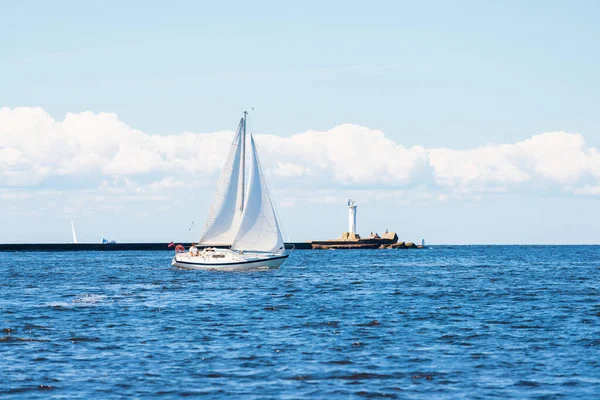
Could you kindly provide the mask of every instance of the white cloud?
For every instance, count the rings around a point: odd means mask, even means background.
[[[312,172],[310,168],[299,165],[294,163],[286,162],[277,162],[273,171],[273,174],[280,177],[287,178],[303,176],[311,175]]]
[[[429,151],[430,163],[433,168],[436,182],[442,186],[479,188],[490,187],[504,187],[526,183],[531,184],[539,184],[550,183],[568,188],[578,184],[580,180],[590,177],[594,179],[600,179],[600,154],[596,148],[588,148],[582,135],[562,132],[550,132],[533,136],[532,138],[515,144],[496,145],[461,151],[446,149],[433,149]]]
[[[543,133],[517,143],[492,145],[463,150],[443,148],[405,147],[389,138],[381,131],[344,123],[327,131],[309,131],[286,137],[271,135],[255,135],[265,170],[278,188],[303,184],[302,188],[332,188],[345,186],[354,190],[360,189],[393,191],[406,187],[426,186],[428,191],[439,192],[431,195],[443,201],[452,193],[473,195],[505,192],[525,187],[550,187],[578,194],[594,194],[600,183],[600,150],[586,145],[583,135],[563,132]],[[5,108],[0,108],[0,187],[49,186],[59,179],[76,178],[113,192],[132,193],[157,193],[190,185],[189,178],[198,183],[214,180],[226,156],[234,132],[196,133],[186,132],[174,135],[147,134],[125,124],[113,113],[68,113],[62,121],[56,121],[41,108]],[[332,201],[341,195],[325,196],[319,201]]]
[[[153,182],[149,184],[146,188],[141,188],[143,187],[138,188],[138,191],[145,191],[143,190],[154,192],[159,192],[166,189],[176,189],[185,187],[190,185],[189,184],[180,180],[175,179],[171,177],[167,177],[157,182]]]
[[[327,178],[332,178],[339,183],[348,184],[388,183],[401,184],[408,184],[419,169],[427,165],[427,150],[419,146],[406,148],[385,137],[384,132],[350,124],[343,124],[326,131],[309,131],[286,138],[270,135],[257,135],[257,143],[267,162],[277,162],[284,159],[287,164],[296,166],[295,172],[302,168],[296,175],[308,175],[325,174]]]
[[[134,129],[121,122],[115,114],[85,112],[78,114],[69,113],[62,122],[56,121],[40,108],[23,107],[12,109],[5,107],[0,109],[0,178],[4,184],[16,185],[20,180],[32,185],[49,175],[61,176],[85,174],[89,173],[107,176],[124,176],[148,173],[187,172],[213,172],[223,160],[232,136],[232,132],[219,132],[205,135],[186,133],[170,136],[150,135]]]
[[[318,196],[312,196],[307,200],[311,204],[343,204],[345,199],[345,196],[341,195],[335,196],[322,196],[316,195]]]
[[[578,188],[575,190],[575,194],[579,195],[600,196],[600,185],[598,186],[593,186],[587,185],[582,188]]]
[[[4,200],[8,200],[11,201],[15,200],[20,201],[29,199],[33,196],[32,195],[31,193],[23,192],[9,192],[5,193],[0,193],[0,198]]]

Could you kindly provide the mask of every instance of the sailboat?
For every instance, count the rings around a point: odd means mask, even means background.
[[[253,136],[249,134],[247,139],[246,128],[247,112],[244,112],[233,140],[227,160],[222,170],[199,244],[205,249],[195,255],[191,252],[177,252],[172,260],[172,265],[179,268],[196,269],[277,269],[287,258],[284,243],[273,205],[259,159]],[[226,247],[230,248],[218,248],[213,246]]]
[[[75,231],[74,226],[74,224],[72,220],[71,219],[72,231],[73,244],[77,244],[78,242]]]

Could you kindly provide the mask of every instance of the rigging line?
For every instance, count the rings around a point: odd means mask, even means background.
[[[256,162],[258,166],[259,174],[259,181],[264,188],[264,192],[265,191],[273,212],[276,225],[278,221],[278,216],[276,211],[269,191],[268,186],[260,160],[258,156],[258,152],[255,145],[254,151],[254,155]],[[270,224],[266,215],[265,215],[262,210],[258,214],[263,217],[266,223],[271,229],[272,233],[278,231]],[[280,225],[280,232],[283,229]]]
[[[270,190],[265,177],[261,162],[258,156],[258,151],[255,144],[255,156],[259,169],[259,175],[262,175],[262,180],[264,184],[265,190],[271,204],[274,214],[275,222],[279,228],[281,235],[282,233],[282,238],[284,242],[289,241],[289,239],[282,224],[281,223],[281,219],[278,212]]]
[[[284,226],[281,222],[281,219],[278,212],[277,208],[275,204],[275,201],[273,201],[271,193],[269,192],[268,194],[271,199],[271,204],[273,208],[275,218],[283,237],[282,238],[285,242],[289,242],[289,238],[286,233],[285,230]]]

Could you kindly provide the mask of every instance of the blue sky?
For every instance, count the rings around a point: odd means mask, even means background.
[[[595,150],[600,147],[599,93],[600,37],[600,6],[594,1],[565,2],[561,1],[355,2],[143,2],[9,1],[0,4],[0,106],[11,109],[0,128],[5,164],[0,163],[2,201],[0,242],[69,241],[69,221],[74,218],[81,238],[94,242],[102,233],[121,241],[176,240],[193,219],[200,230],[212,193],[220,160],[193,159],[199,165],[183,172],[158,165],[143,172],[129,164],[109,158],[118,148],[100,148],[105,131],[94,132],[97,144],[73,145],[92,154],[105,154],[98,163],[67,171],[56,163],[64,144],[51,145],[45,141],[59,127],[72,136],[100,125],[114,133],[120,123],[148,136],[159,135],[181,142],[183,132],[208,135],[234,129],[241,111],[253,105],[252,126],[256,133],[290,138],[308,132],[339,132],[340,150],[346,140],[363,143],[354,135],[360,127],[375,140],[378,132],[410,153],[390,153],[387,158],[410,158],[413,163],[387,162],[385,180],[368,175],[354,180],[340,173],[339,167],[369,170],[378,160],[355,149],[342,150],[356,155],[356,164],[340,163],[335,143],[328,143],[330,162],[315,169],[313,154],[301,153],[289,164],[278,152],[275,139],[263,137],[264,162],[286,231],[293,241],[336,236],[346,228],[345,198],[353,196],[359,201],[358,231],[396,229],[406,241],[423,237],[434,243],[600,243],[597,214],[600,187]],[[116,114],[116,122],[81,117],[66,127],[62,123],[68,113],[81,116],[86,112]],[[49,158],[12,139],[20,134],[58,153]],[[39,123],[42,114],[14,113],[16,107],[38,107],[59,125]],[[581,136],[583,144],[574,136],[542,136],[531,146],[518,144],[549,131]],[[498,156],[497,164],[487,165],[488,153],[459,153],[484,146]],[[301,142],[319,147],[329,136],[318,136]],[[559,174],[572,165],[581,166],[566,177]],[[457,153],[441,153],[433,149],[449,149]],[[394,168],[414,171],[406,176]],[[148,152],[162,151],[148,144]],[[153,198],[143,197],[154,187]],[[516,146],[506,153],[502,145]],[[472,177],[487,168],[491,172]],[[555,159],[557,171],[549,170]]]

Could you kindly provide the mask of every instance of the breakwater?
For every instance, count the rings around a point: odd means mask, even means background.
[[[381,237],[376,233],[362,239],[358,234],[348,232],[344,232],[339,238],[330,240],[318,241],[309,242],[312,249],[319,250],[327,250],[331,249],[335,250],[340,249],[412,249],[423,248],[423,241],[421,245],[417,245],[412,242],[399,242],[397,234],[394,232],[390,232],[386,231]]]
[[[159,243],[121,243],[111,244],[89,243],[26,243],[0,244],[0,252],[60,252],[83,251],[174,251],[174,247],[168,247],[168,243],[161,242]],[[399,249],[422,248],[422,246],[418,246],[411,242],[397,242],[393,243],[385,240],[369,240],[367,239],[360,242],[328,241],[317,241],[295,242],[284,243],[287,250],[336,249]],[[182,243],[187,249],[192,243]],[[205,246],[197,245],[200,250]],[[226,246],[215,246],[218,247],[228,247]]]
[[[174,251],[174,247],[168,247],[168,243],[160,242],[162,243],[121,243],[111,244],[89,243],[80,243],[76,244],[68,243],[29,243],[7,244],[0,244],[0,252],[55,252],[78,251]],[[296,243],[285,243],[286,249],[296,249],[300,250],[311,249],[311,244],[307,242],[300,242]],[[190,243],[181,243],[187,248],[192,244]],[[204,246],[196,246],[201,250]]]
[[[312,242],[312,249],[318,250],[339,249],[415,249],[424,248],[423,246],[414,244],[413,242],[408,242],[386,243],[385,242],[363,243],[341,242],[332,241],[330,242]]]

